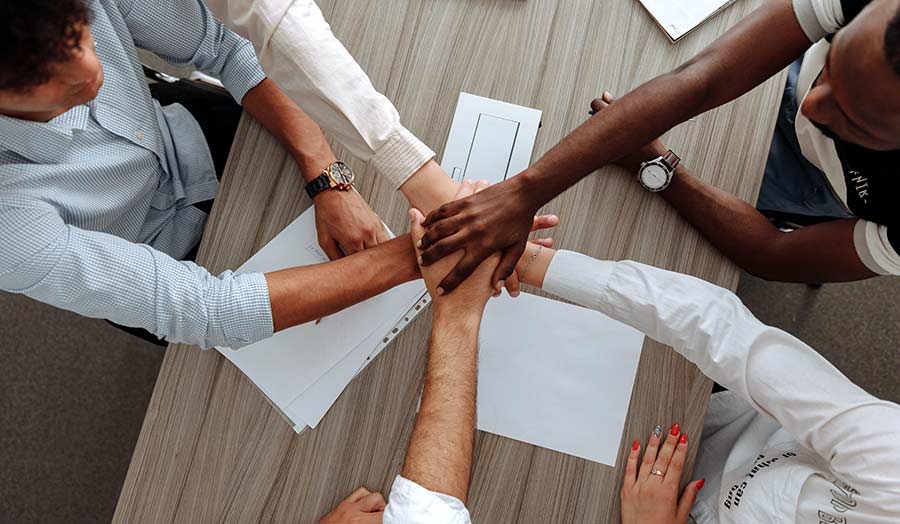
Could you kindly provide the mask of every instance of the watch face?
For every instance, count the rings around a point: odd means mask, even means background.
[[[354,176],[353,172],[349,166],[342,162],[335,162],[330,167],[329,173],[334,182],[341,185],[350,186],[354,181]]]
[[[651,189],[659,189],[665,186],[668,179],[668,171],[662,166],[658,164],[651,164],[644,167],[641,172],[641,179],[644,185]]]

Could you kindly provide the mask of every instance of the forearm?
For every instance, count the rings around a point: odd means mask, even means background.
[[[326,316],[368,299],[396,286],[420,277],[409,235],[404,235],[374,247],[328,263],[287,269],[266,274],[268,286],[275,332]]]
[[[320,127],[289,98],[285,94],[272,80],[267,78],[247,93],[243,100],[243,107],[275,136],[296,161],[305,180],[309,181],[319,176],[323,170],[336,159]]]
[[[416,208],[426,215],[432,210],[447,202],[454,200],[460,185],[449,177],[436,161],[432,160],[424,165],[400,186],[400,190],[408,200],[411,206]]]
[[[853,230],[856,220],[840,220],[804,228],[788,233],[779,230],[757,209],[737,197],[707,184],[692,176],[680,165],[669,187],[659,194],[672,206],[715,247],[736,264],[749,273],[764,279],[789,282],[828,282],[858,280],[875,276],[861,261],[853,248]]]
[[[481,314],[468,314],[463,318],[451,318],[442,312],[436,311],[433,326],[433,333],[420,409],[408,450],[402,476],[430,490],[449,495],[466,502],[474,444],[476,407],[477,341]]]
[[[691,60],[674,71],[654,79],[624,96],[604,111],[601,118],[591,118],[541,158],[519,181],[523,189],[522,193],[533,199],[534,208],[551,199],[591,172],[632,152],[655,139],[673,127],[699,114],[737,98],[779,71],[799,56],[810,44],[796,20],[790,0],[772,0],[762,6]]]

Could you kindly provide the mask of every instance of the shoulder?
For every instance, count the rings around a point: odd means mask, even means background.
[[[814,42],[834,33],[849,23],[869,4],[872,0],[792,0],[795,12],[801,26],[809,39]]]

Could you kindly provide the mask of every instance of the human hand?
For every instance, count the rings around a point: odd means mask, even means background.
[[[375,246],[388,240],[389,238],[381,220],[360,195],[354,190],[342,191],[334,189],[329,189],[319,193],[314,200],[316,225],[319,244],[331,261]]]
[[[330,512],[319,520],[321,524],[382,524],[383,513],[386,506],[386,502],[380,493],[368,491],[365,487],[361,487],[340,503]]]
[[[667,149],[660,139],[656,139],[639,150],[623,157],[614,163],[619,166],[634,172],[638,171],[643,163],[665,155]],[[604,92],[600,98],[594,99],[591,103],[592,113],[596,116],[601,114],[603,110],[613,103],[616,99],[608,92]]]
[[[627,458],[625,477],[621,493],[621,502],[622,524],[686,524],[699,490],[703,488],[704,480],[695,481],[688,484],[679,499],[679,485],[687,454],[687,435],[680,432],[680,428],[677,423],[671,428],[661,448],[662,429],[658,426],[650,438],[643,459],[638,468],[638,461],[640,454],[640,442],[636,440]]]
[[[458,314],[471,313],[480,317],[487,300],[496,292],[489,281],[494,268],[499,260],[499,255],[495,254],[481,263],[467,280],[460,284],[456,293],[447,296],[438,289],[439,282],[447,273],[464,255],[463,251],[459,251],[430,266],[422,266],[421,271],[434,304],[436,315],[446,311],[452,311]],[[424,216],[414,207],[410,212],[410,234],[413,244],[417,246],[425,234]],[[464,198],[481,190],[488,186],[488,182],[474,182],[465,181],[460,186],[456,198]],[[421,250],[416,248],[417,257],[421,266]]]
[[[499,252],[502,258],[491,276],[491,285],[497,292],[513,278],[516,284],[508,288],[512,296],[518,295],[518,280],[513,277],[516,264],[524,252],[530,231],[556,226],[559,219],[552,215],[534,217],[538,206],[532,205],[522,184],[521,175],[484,189],[471,196],[448,203],[429,214],[425,222],[426,231],[421,244],[423,266],[429,266],[449,255],[463,250],[464,254],[437,287],[441,292],[450,293],[478,267],[487,258]]]

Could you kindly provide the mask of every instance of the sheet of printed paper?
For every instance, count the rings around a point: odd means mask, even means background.
[[[489,301],[483,321],[480,340],[478,389],[478,429],[612,466],[618,454],[644,338],[643,334],[596,311],[525,293],[514,299],[504,296]]]
[[[219,350],[236,365],[283,411],[290,403],[377,331],[387,333],[408,307],[424,293],[424,282],[418,281],[404,284],[366,301],[324,318],[319,323],[311,322],[278,333],[271,338],[243,348],[239,351]],[[238,270],[238,272],[270,271],[324,262],[328,259],[318,246],[312,206]],[[368,348],[370,353],[375,346]]]
[[[709,18],[735,1],[736,0],[639,0],[658,24],[667,34],[672,41],[676,41],[700,25]]]
[[[441,165],[444,170],[457,182],[465,180],[487,180],[493,184],[504,180],[521,172],[529,166],[541,118],[541,111],[467,93],[461,93],[459,99]]]

